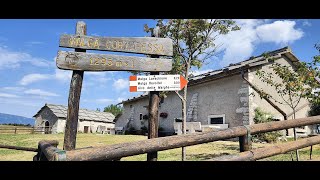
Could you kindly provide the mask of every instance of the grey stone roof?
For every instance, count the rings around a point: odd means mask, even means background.
[[[224,72],[242,68],[243,67],[253,67],[269,63],[262,54],[260,56],[252,57],[251,58],[234,64],[230,64],[230,65],[221,69],[216,70],[194,76],[188,79],[190,84],[193,81],[199,80],[209,76],[214,76]],[[283,47],[285,48],[278,49],[274,51],[269,52],[269,56],[271,56],[275,58],[278,56],[278,57],[282,56],[280,55],[286,53],[291,53],[291,49],[288,47]]]
[[[79,120],[97,121],[100,122],[108,122],[113,123],[115,117],[112,113],[106,112],[102,112],[94,111],[86,109],[79,109]],[[32,117],[34,117],[38,115],[41,111],[43,108],[47,107],[59,118],[67,118],[67,111],[68,107],[67,106],[51,104],[45,104],[37,113],[37,114]]]
[[[197,83],[200,83],[207,79],[212,80],[222,74],[229,71],[238,70],[242,68],[249,68],[266,64],[270,63],[268,62],[270,61],[266,60],[263,54],[260,55],[255,57],[252,57],[248,59],[234,64],[230,64],[230,65],[221,69],[216,70],[201,74],[194,76],[189,76],[189,83],[188,81],[189,86],[191,86]],[[299,62],[299,60],[293,55],[292,51],[289,47],[286,47],[279,49],[269,52],[268,55],[274,58],[281,57],[281,55],[285,55],[293,62]],[[147,93],[142,94],[142,95],[130,98],[121,102],[121,103],[118,104],[122,104],[126,102],[135,101],[139,99],[145,98],[149,94]]]

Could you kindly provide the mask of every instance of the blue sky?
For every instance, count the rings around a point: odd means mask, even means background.
[[[62,50],[73,51],[73,49],[59,48],[59,37],[63,34],[74,34],[76,22],[79,20],[85,21],[87,25],[87,34],[97,36],[130,37],[138,37],[149,36],[143,30],[143,25],[155,26],[155,22],[150,19],[127,20],[125,19],[68,19],[60,19],[56,20],[50,19],[33,20],[23,19],[24,20],[12,19],[8,20],[0,19],[0,112],[24,116],[31,117],[46,103],[60,104],[67,105],[70,81],[72,71],[60,70],[55,66],[55,58],[59,49]],[[236,20],[242,29],[224,36],[219,36],[215,43],[221,45],[216,56],[199,70],[193,70],[193,73],[197,74],[223,67],[231,63],[235,63],[246,59],[252,56],[259,55],[265,51],[271,51],[286,46],[290,46],[297,57],[302,61],[310,61],[314,55],[318,53],[313,45],[320,42],[320,21],[315,19],[311,20],[299,19],[300,20],[292,19],[288,20],[282,19],[270,19],[266,20],[260,19],[246,20]],[[128,80],[131,73],[112,71],[104,72],[85,72],[82,92],[81,96],[80,107],[94,110],[97,108],[103,109],[107,105],[117,103],[124,99],[141,94],[139,93],[130,93]],[[99,51],[88,51],[96,53],[107,53]]]

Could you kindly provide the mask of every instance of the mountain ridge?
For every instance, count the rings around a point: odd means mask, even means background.
[[[15,115],[4,113],[0,113],[0,124],[6,124],[10,123],[23,124],[28,125],[26,124],[34,125],[34,121],[35,121],[34,119],[21,116]]]

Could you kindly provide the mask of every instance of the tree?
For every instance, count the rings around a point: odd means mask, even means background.
[[[96,110],[97,112],[101,112],[100,108],[97,108]]]
[[[169,74],[179,74],[184,76],[187,81],[189,78],[189,74],[190,68],[195,67],[199,69],[203,64],[206,60],[210,59],[214,54],[215,56],[216,45],[214,41],[218,35],[222,34],[226,34],[231,31],[238,30],[240,29],[233,20],[193,19],[172,19],[165,21],[161,19],[157,21],[157,25],[160,29],[160,37],[169,38],[173,40],[173,67]],[[185,85],[182,96],[177,90],[177,94],[181,100],[182,106],[182,130],[183,134],[186,134],[186,115],[187,87]],[[184,162],[186,154],[185,147],[182,147],[182,159]],[[145,31],[150,33],[155,28],[150,28],[145,24]]]
[[[311,102],[318,101],[318,99],[313,92],[315,88],[318,84],[315,78],[317,77],[316,74],[317,67],[314,66],[314,62],[310,63],[300,62],[295,64],[295,68],[293,70],[291,67],[277,63],[276,63],[274,58],[270,58],[269,52],[263,55],[270,61],[274,61],[270,68],[273,71],[268,73],[262,70],[258,70],[256,73],[261,80],[269,85],[274,88],[281,99],[272,96],[261,89],[261,93],[258,94],[262,97],[260,98],[265,97],[271,99],[280,104],[283,104],[288,106],[292,109],[293,113],[293,119],[297,118],[296,117],[296,109],[298,105],[302,98],[307,98]],[[294,140],[297,140],[296,129],[297,128],[293,128],[294,132]],[[296,154],[297,161],[299,161],[299,154],[297,149]],[[274,74],[277,75],[278,79],[274,77]]]
[[[120,116],[122,114],[123,110],[123,108],[117,105],[114,105],[112,104],[110,105],[106,107],[105,107],[103,112],[109,112],[113,114],[116,118]]]
[[[312,104],[311,108],[312,110],[314,109],[315,111],[310,113],[316,115],[320,115],[320,110],[316,107],[320,107],[320,68],[319,70],[320,64],[320,55],[319,55],[315,55],[317,56],[314,56],[312,62],[310,63],[305,64],[305,68],[307,72],[308,71],[313,78],[311,81],[308,81],[306,82],[310,88],[308,92],[307,91],[306,96]],[[315,47],[318,50],[319,54],[320,54],[320,44],[315,44],[314,48]]]

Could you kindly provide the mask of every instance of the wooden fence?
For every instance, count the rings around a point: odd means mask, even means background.
[[[198,133],[157,138],[127,143],[81,149],[77,149],[68,151],[61,150],[43,141],[39,142],[39,153],[42,153],[46,155],[45,159],[37,158],[38,161],[46,160],[53,161],[93,161],[114,160],[118,160],[124,157],[159,151],[194,145],[216,141],[239,137],[239,140],[244,139],[243,137],[250,137],[255,134],[268,132],[315,124],[320,124],[320,116],[315,116],[311,117],[289,120],[275,122],[271,122],[230,128],[218,131]],[[287,152],[320,143],[320,136],[306,138],[303,140],[292,142],[284,143],[277,147],[278,150],[272,151],[276,153],[267,154],[270,156]],[[251,148],[245,148],[248,159],[254,160],[259,158],[252,157],[253,152],[259,151],[261,155],[266,151],[271,150],[269,149],[251,150]],[[243,147],[243,141],[239,141],[241,146]],[[288,148],[283,150],[283,146]],[[261,159],[264,156],[260,156]]]
[[[28,127],[30,128],[26,127],[0,127],[0,134],[31,134],[42,133],[46,132],[46,131],[45,127]],[[49,126],[47,131],[50,135],[52,127]]]

